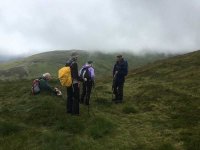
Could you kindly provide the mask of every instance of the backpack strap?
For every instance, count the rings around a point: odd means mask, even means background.
[[[69,59],[66,63],[65,67],[66,66],[72,67],[71,66],[76,62],[72,59]]]

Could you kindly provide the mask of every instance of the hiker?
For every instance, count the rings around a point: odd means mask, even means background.
[[[72,85],[68,87],[67,88],[67,113],[69,113],[75,115],[79,115],[79,82],[80,80],[78,72],[78,63],[77,65],[78,54],[75,52],[74,51],[71,55],[71,58],[67,61],[66,66],[70,66],[71,72],[72,81]]]
[[[49,81],[53,78],[51,78],[51,74],[49,73],[44,73],[39,79],[35,79],[33,82],[32,93],[35,94],[33,95],[38,94],[43,91],[47,91],[59,96],[60,95],[62,95],[61,91],[57,88],[52,87],[49,85]]]
[[[89,105],[91,91],[93,86],[94,86],[94,79],[95,75],[93,66],[92,65],[93,62],[92,61],[88,61],[82,68],[79,73],[80,75],[81,80],[82,78],[82,92],[81,96],[80,103],[82,103],[86,105]]]
[[[115,66],[114,64],[113,73],[113,84],[112,89],[115,96],[116,97],[112,100],[116,103],[122,103],[123,99],[123,88],[125,80],[125,77],[128,73],[128,64],[126,60],[125,61],[122,55],[117,55],[117,60]]]

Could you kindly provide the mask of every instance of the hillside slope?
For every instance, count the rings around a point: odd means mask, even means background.
[[[30,88],[31,81],[29,80],[6,82],[0,81],[0,144],[2,150],[46,149],[51,150],[69,149],[74,150],[86,150],[90,149],[101,150],[109,149],[116,150],[193,150],[200,150],[200,84],[199,80],[200,74],[200,51],[175,57],[162,61],[158,61],[132,71],[127,78],[124,91],[125,95],[123,104],[113,104],[111,101],[112,96],[111,87],[111,78],[98,79],[91,100],[90,115],[89,117],[87,107],[82,105],[80,109],[81,115],[78,117],[65,114],[65,100],[60,97],[51,96],[46,93],[36,96],[30,95]],[[58,81],[53,81],[53,85],[59,85]],[[65,89],[62,89],[65,97],[66,97]]]
[[[57,73],[58,69],[64,65],[69,57],[72,51],[50,51],[52,52],[47,52],[38,54],[16,61],[12,61],[7,63],[1,64],[0,65],[0,79],[6,79],[27,78],[34,78],[39,76],[43,73],[45,72],[49,72],[54,75],[53,76],[57,77]],[[104,54],[106,53],[95,52],[93,53],[85,51],[78,51],[79,55],[79,69],[86,61],[91,60],[95,61],[94,62],[94,67],[96,68],[96,72],[97,76],[101,76],[106,75],[108,71],[111,72],[113,65],[115,61],[116,53]],[[123,53],[125,58],[128,60],[130,69],[135,68],[156,60],[165,58],[168,57],[162,54],[149,54],[142,56],[135,56],[132,54],[127,53]]]

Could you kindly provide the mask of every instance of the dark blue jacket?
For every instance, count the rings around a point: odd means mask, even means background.
[[[127,60],[126,62],[123,58],[119,63],[118,60],[114,66],[113,71],[113,78],[114,76],[116,71],[118,71],[118,72],[115,77],[115,79],[114,79],[117,84],[119,84],[124,83],[125,79],[125,77],[128,73],[128,65]]]

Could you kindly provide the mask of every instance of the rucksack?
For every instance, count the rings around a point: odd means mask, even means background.
[[[88,67],[84,67],[86,68],[82,68],[80,74],[81,79],[88,78],[86,79],[91,79],[91,74]]]
[[[61,67],[63,68],[59,69],[58,73],[58,77],[62,86],[70,87],[72,85],[72,81],[71,70],[70,66],[64,66],[66,67]]]
[[[39,79],[35,79],[32,83],[32,87],[31,90],[33,95],[39,94],[40,92],[40,86],[39,88],[40,80]]]
[[[125,74],[123,75],[127,76],[128,72],[128,62],[126,61],[124,61],[125,65]]]

